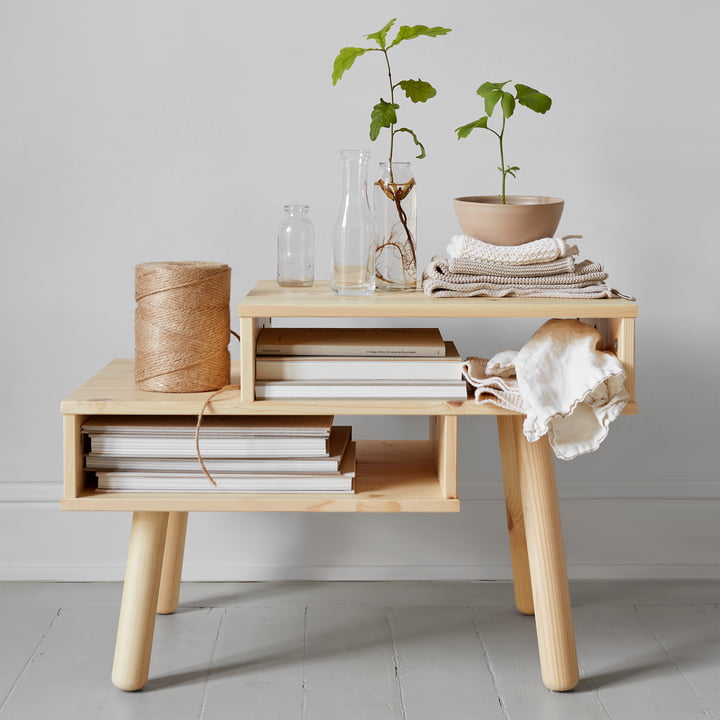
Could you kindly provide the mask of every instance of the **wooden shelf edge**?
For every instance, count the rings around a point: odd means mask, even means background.
[[[90,493],[76,498],[64,498],[59,502],[62,511],[111,511],[125,512],[129,511],[172,512],[294,512],[441,513],[459,512],[461,502],[457,499],[424,499],[381,497],[366,500],[352,494],[263,494],[259,495],[239,493],[166,493],[167,497],[160,494],[140,493]]]

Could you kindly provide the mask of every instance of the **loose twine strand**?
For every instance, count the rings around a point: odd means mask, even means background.
[[[202,456],[199,443],[200,431],[203,417],[206,410],[216,396],[226,391],[232,390],[239,391],[239,385],[226,385],[208,396],[203,405],[198,416],[195,432],[195,446],[197,458],[204,474],[209,481],[213,486],[217,487],[217,483],[207,469]],[[239,338],[237,334],[233,332],[232,334]]]
[[[135,296],[137,304],[135,316],[135,384],[139,389],[160,392],[196,392],[216,390],[230,383],[230,356],[227,348],[230,334],[230,267],[223,264],[204,262],[158,262],[137,265],[135,269]]]

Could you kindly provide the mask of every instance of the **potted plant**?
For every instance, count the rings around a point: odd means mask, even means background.
[[[508,175],[515,178],[520,167],[506,163],[504,144],[507,120],[513,115],[518,104],[543,115],[550,109],[552,102],[550,97],[527,85],[514,84],[515,93],[505,88],[511,81],[500,83],[485,82],[476,91],[484,99],[485,115],[456,129],[458,139],[465,139],[476,129],[484,129],[496,136],[499,144],[501,183],[501,193],[497,196],[472,196],[456,198],[454,202],[455,211],[462,229],[466,235],[497,245],[515,245],[553,235],[557,228],[565,204],[558,198],[538,196],[515,196],[506,194],[506,183]],[[488,122],[499,106],[502,118],[498,129],[491,127]]]
[[[390,60],[390,51],[402,42],[420,37],[436,37],[452,32],[449,28],[420,25],[400,26],[392,41],[387,36],[397,20],[392,18],[381,30],[363,36],[375,42],[375,47],[346,47],[340,50],[334,61],[332,77],[334,86],[360,55],[371,52],[381,53],[388,82],[388,95],[375,104],[370,113],[370,140],[375,141],[383,129],[389,130],[389,150],[386,162],[380,163],[380,176],[375,183],[375,200],[374,204],[377,239],[375,255],[375,280],[377,290],[415,290],[417,285],[416,211],[415,181],[408,162],[395,162],[394,157],[396,136],[402,133],[410,136],[419,150],[418,159],[426,157],[425,148],[415,132],[407,127],[398,127],[399,95],[404,94],[412,103],[425,102],[435,96],[437,91],[430,83],[420,79],[394,80]]]

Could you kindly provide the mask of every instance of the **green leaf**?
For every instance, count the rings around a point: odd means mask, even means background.
[[[422,159],[426,157],[425,149],[423,145],[419,140],[414,132],[408,128],[403,127],[398,129],[394,131],[396,133],[401,132],[405,132],[410,134],[415,142],[416,146],[420,148],[420,154],[416,156],[416,159]]]
[[[484,116],[477,120],[455,129],[458,139],[462,139],[468,137],[473,130],[477,128],[487,128],[488,117]]]
[[[420,36],[435,37],[450,33],[451,29],[438,26],[432,28],[424,25],[407,26],[403,25],[399,29],[395,38],[389,47],[391,48],[403,41],[416,38]]]
[[[397,122],[397,118],[396,111],[400,106],[394,103],[389,103],[382,99],[374,106],[371,112],[370,133],[371,140],[376,140],[382,128],[389,128]]]
[[[496,83],[486,82],[481,85],[476,91],[479,96],[485,97],[490,94],[494,92],[498,92],[502,91],[504,87],[510,81],[506,81],[501,83]]]
[[[515,108],[515,97],[510,93],[506,91],[502,93],[501,105],[503,112],[504,117],[507,118],[511,117],[513,115]]]
[[[551,108],[552,101],[550,97],[528,86],[520,84],[515,85],[517,93],[517,100],[520,104],[525,106],[536,112],[543,114]]]
[[[420,79],[416,80],[411,79],[402,81],[396,84],[402,88],[408,98],[414,103],[421,102],[425,102],[437,94],[436,89],[429,83]]]
[[[333,68],[332,79],[334,85],[341,79],[345,71],[349,70],[352,66],[357,57],[362,55],[369,50],[355,47],[347,47],[340,50],[334,61]]]
[[[364,36],[368,39],[376,41],[380,48],[386,49],[386,40],[387,32],[389,31],[396,21],[396,18],[393,18],[380,30],[374,33],[369,34]]]
[[[517,166],[508,166],[505,171],[505,173],[510,175],[514,178],[516,178],[516,173],[520,168]]]
[[[489,118],[492,114],[497,104],[501,100],[503,93],[503,87],[510,81],[506,81],[502,83],[495,83],[487,82],[482,84],[477,90],[477,94],[484,98],[485,111]]]

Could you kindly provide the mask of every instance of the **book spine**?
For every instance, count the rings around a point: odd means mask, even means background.
[[[278,381],[303,380],[317,381],[336,380],[356,381],[361,380],[411,380],[427,382],[449,380],[458,380],[462,378],[462,365],[459,360],[450,362],[433,360],[425,362],[421,359],[405,361],[401,360],[390,360],[386,361],[373,359],[366,361],[349,359],[339,361],[322,359],[312,360],[284,356],[265,360],[259,357],[256,361],[256,380]]]
[[[372,346],[333,344],[274,344],[258,342],[256,350],[256,355],[322,356],[388,357],[443,357],[445,353],[444,347],[430,346],[410,346],[406,345],[386,346]]]

